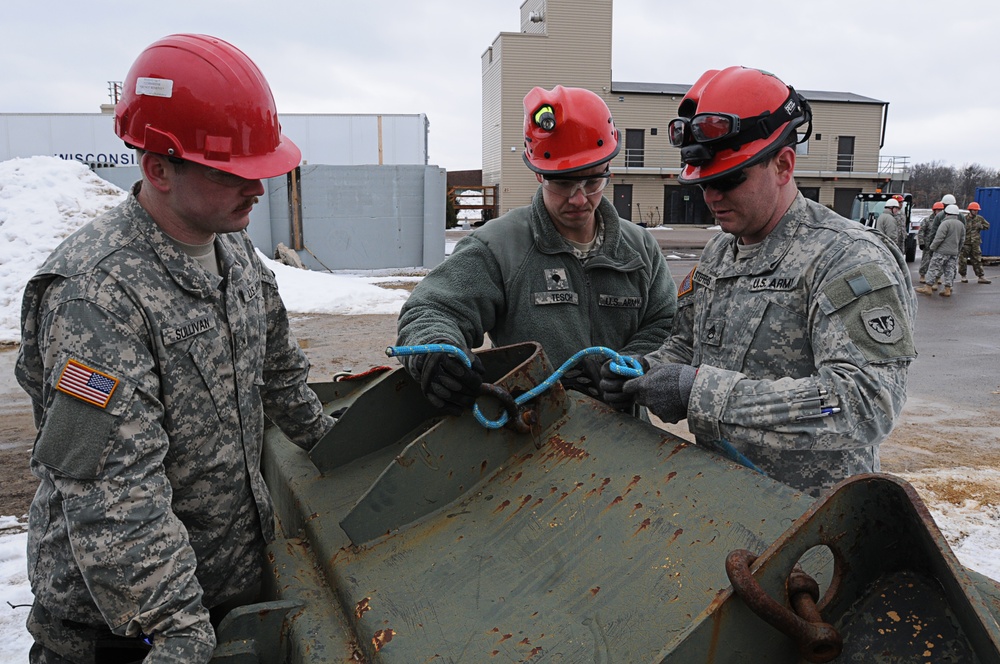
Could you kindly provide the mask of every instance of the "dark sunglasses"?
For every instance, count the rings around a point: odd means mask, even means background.
[[[704,191],[710,188],[721,193],[725,193],[733,190],[745,182],[748,178],[745,167],[726,176],[697,185]]]

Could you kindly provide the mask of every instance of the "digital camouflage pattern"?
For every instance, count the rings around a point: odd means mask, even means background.
[[[308,362],[292,337],[273,274],[260,262],[245,231],[215,237],[222,278],[203,270],[165,235],[137,202],[138,184],[124,203],[73,234],[56,249],[25,290],[22,314],[22,343],[16,369],[17,379],[32,399],[38,431],[30,467],[41,483],[29,512],[28,570],[36,608],[28,622],[37,643],[73,661],[93,662],[93,632],[105,625],[120,637],[152,636],[153,648],[145,662],[203,662],[209,660],[216,640],[207,611],[259,582],[264,545],[274,537],[273,507],[259,467],[265,414],[297,444],[307,448],[334,424],[306,383]],[[75,382],[67,367],[87,380]]]
[[[967,264],[971,264],[976,275],[981,278],[985,275],[982,262],[981,241],[981,233],[990,228],[989,222],[980,215],[970,212],[966,217],[965,226],[966,232],[964,244],[958,260],[958,273],[964,278],[967,274]]]
[[[603,242],[583,261],[553,225],[543,203],[540,186],[530,206],[514,209],[463,238],[446,261],[431,271],[416,287],[399,314],[397,345],[415,345],[447,339],[469,348],[481,347],[487,334],[496,346],[534,340],[541,343],[549,360],[557,367],[581,349],[597,345],[607,346],[620,353],[639,355],[656,350],[668,335],[676,309],[676,288],[657,242],[647,230],[620,219],[611,203],[604,197],[596,210],[604,229]]]
[[[916,303],[905,261],[894,242],[845,219],[799,194],[776,228],[759,244],[737,250],[735,236],[723,232],[708,243],[698,266],[681,284],[673,335],[658,351],[646,357],[649,362],[679,362],[699,367],[688,405],[688,425],[699,444],[710,446],[719,439],[727,441],[773,478],[814,496],[849,475],[879,470],[879,444],[889,435],[905,403],[907,367],[916,354],[912,334]]]

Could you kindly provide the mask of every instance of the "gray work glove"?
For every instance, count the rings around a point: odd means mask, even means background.
[[[697,369],[688,365],[673,363],[655,365],[642,376],[627,381],[622,388],[625,393],[633,396],[638,403],[645,406],[654,414],[665,422],[675,423],[687,417],[688,404]]]
[[[485,370],[481,360],[461,344],[454,343],[449,340],[438,340],[429,343],[440,344],[450,344],[462,349],[472,362],[471,368],[467,368],[461,359],[444,353],[434,353],[409,356],[405,365],[411,376],[420,384],[422,392],[431,404],[450,415],[459,415],[465,409],[473,406],[484,378]]]
[[[603,401],[610,406],[621,412],[627,412],[631,410],[635,402],[635,396],[624,392],[623,387],[626,382],[633,379],[628,376],[619,375],[611,370],[611,360],[607,360],[602,364],[600,372],[601,377],[600,388],[603,394]],[[650,365],[642,356],[630,356],[640,362],[644,371],[648,371]]]
[[[602,356],[594,355],[586,355],[563,375],[560,382],[565,389],[578,391],[598,400],[603,400],[603,393],[600,388]]]

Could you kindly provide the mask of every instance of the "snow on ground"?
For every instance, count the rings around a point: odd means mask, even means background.
[[[89,220],[123,200],[126,193],[105,182],[80,163],[49,157],[35,157],[0,162],[0,343],[18,343],[21,293],[28,279],[60,241]],[[1000,474],[993,470],[953,469],[902,475],[917,488],[962,564],[1000,581],[1000,504],[968,500],[957,506],[937,494],[935,487],[972,479],[994,487],[1000,484]],[[291,314],[323,313],[332,314],[397,313],[408,295],[404,290],[379,288],[376,283],[418,280],[423,272],[417,269],[406,275],[390,274],[386,271],[358,271],[333,274],[303,271],[261,257],[276,274],[280,292]],[[28,611],[22,605],[32,602],[25,571],[26,532],[12,516],[0,516],[0,611],[0,664],[25,662],[31,641],[23,626]],[[670,231],[669,226],[649,229],[653,232]],[[449,242],[445,252],[449,255],[455,243]]]

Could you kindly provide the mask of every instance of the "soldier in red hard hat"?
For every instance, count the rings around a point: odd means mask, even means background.
[[[668,336],[676,307],[675,286],[655,238],[643,228],[621,219],[603,193],[611,175],[611,161],[620,151],[621,138],[603,98],[586,89],[557,86],[551,90],[535,87],[524,98],[524,160],[540,184],[530,205],[512,210],[459,241],[450,257],[422,280],[402,308],[398,325],[398,345],[445,343],[467,350],[482,345],[487,334],[496,346],[528,341],[540,341],[549,360],[557,367],[578,351],[594,346],[605,346],[624,354],[639,355],[653,351]],[[453,414],[472,406],[482,380],[481,364],[467,368],[458,359],[442,354],[409,356],[403,361],[433,405]],[[599,385],[602,357],[590,355],[563,376],[562,385],[603,400]]]
[[[992,284],[991,280],[986,278],[982,263],[981,240],[981,233],[990,229],[990,223],[980,215],[981,205],[977,202],[973,202],[968,205],[968,213],[964,221],[966,231],[964,243],[958,259],[958,273],[963,283],[967,283],[967,264],[971,264],[980,284]]]
[[[34,639],[30,662],[98,663],[108,661],[209,662],[216,643],[213,625],[232,606],[253,601],[259,588],[265,545],[274,537],[273,507],[260,470],[265,415],[299,445],[309,448],[334,425],[306,381],[309,364],[293,338],[273,274],[260,262],[246,232],[250,211],[264,190],[261,179],[285,174],[299,163],[300,151],[281,131],[272,95],[264,76],[246,55],[225,41],[202,35],[180,34],[162,38],[143,51],[128,72],[115,113],[115,132],[137,152],[141,175],[126,201],[74,233],[56,249],[25,289],[17,379],[32,399],[38,433],[30,465],[40,484],[29,513],[29,573],[34,599],[27,626]]]
[[[811,113],[805,98],[769,72],[737,66],[706,72],[686,94],[669,129],[670,142],[679,149],[683,164],[680,181],[701,187],[706,205],[725,231],[709,241],[696,268],[681,284],[674,330],[663,347],[644,357],[650,368],[642,377],[625,380],[606,374],[601,387],[630,395],[664,421],[686,420],[697,442],[750,462],[769,477],[815,496],[852,474],[879,471],[879,444],[887,437],[905,404],[907,367],[915,355],[912,328],[916,304],[902,253],[889,238],[872,232],[801,196],[795,184],[796,143],[808,136]]]

